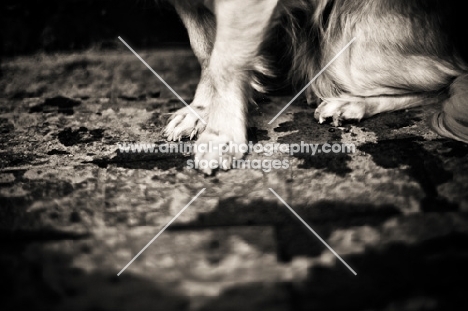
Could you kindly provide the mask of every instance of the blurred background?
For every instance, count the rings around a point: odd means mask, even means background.
[[[120,36],[129,40],[135,48],[154,48],[172,46],[188,46],[188,38],[185,30],[172,6],[165,3],[156,4],[153,0],[32,0],[7,0],[0,3],[0,37],[3,43],[1,52],[7,56],[22,54],[28,54],[41,51],[54,52],[74,51],[91,48],[100,49],[112,49],[119,42],[115,39]]]

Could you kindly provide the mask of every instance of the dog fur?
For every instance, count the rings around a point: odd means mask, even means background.
[[[273,69],[280,63],[289,67],[289,80],[297,85],[306,84],[349,42],[356,37],[354,42],[311,86],[307,93],[308,102],[319,102],[314,117],[321,123],[330,119],[337,126],[344,120],[359,120],[380,113],[445,101],[443,112],[434,117],[433,128],[441,135],[462,141],[468,142],[468,100],[464,94],[468,88],[468,67],[464,57],[468,49],[460,33],[464,26],[459,1],[425,0],[168,0],[174,5],[188,31],[192,48],[202,67],[200,82],[191,106],[208,124],[203,123],[187,108],[181,109],[172,116],[164,132],[168,140],[178,140],[183,137],[198,137],[197,143],[201,144],[210,142],[214,145],[229,143],[246,143],[247,104],[255,91],[264,91],[258,76],[271,76]],[[195,154],[201,159],[218,159],[218,152]],[[237,153],[227,153],[222,156],[229,162],[244,155]],[[208,168],[205,173],[212,173]]]

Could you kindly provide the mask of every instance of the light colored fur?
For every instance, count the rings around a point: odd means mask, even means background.
[[[183,0],[173,0],[174,4],[186,26],[193,27],[189,33],[194,32],[194,38],[191,42],[193,48],[202,65],[202,76],[192,104],[193,109],[198,110],[207,123],[206,127],[185,108],[176,113],[166,128],[165,133],[170,141],[187,135],[200,134],[196,143],[217,146],[230,143],[242,144],[247,142],[247,104],[252,92],[251,82],[254,76],[254,69],[265,67],[258,65],[259,51],[277,4],[277,0],[215,0],[207,5],[216,18],[216,31],[212,31],[209,25],[212,21],[205,23],[200,19],[191,16],[191,12],[199,9],[199,5],[206,4],[196,0],[189,3]],[[199,153],[195,155],[200,160],[218,160],[218,151]],[[228,161],[228,169],[233,159],[243,157],[242,153],[225,153],[223,157]],[[201,37],[198,33],[209,27],[209,31],[204,37],[211,42],[198,42]],[[205,57],[207,51],[211,51],[208,61]],[[212,169],[206,168],[205,173],[210,174]],[[210,16],[207,12],[205,17]]]
[[[432,103],[441,99],[454,80],[468,72],[468,68],[442,29],[444,17],[442,1],[399,0],[167,0],[173,3],[188,31],[192,47],[202,67],[202,73],[192,106],[207,122],[207,127],[185,108],[176,113],[168,124],[165,133],[169,140],[198,136],[198,143],[222,144],[231,142],[246,143],[246,125],[247,103],[252,96],[253,89],[262,90],[256,72],[271,74],[265,51],[268,47],[268,41],[277,40],[272,34],[278,27],[286,31],[284,57],[290,57],[290,81],[307,84],[351,39],[356,38],[354,42],[312,85],[306,94],[309,101],[318,99],[321,103],[315,113],[315,118],[321,122],[331,118],[337,126],[342,120],[366,118],[382,112],[391,111]],[[463,114],[463,118],[453,117],[461,122],[468,114],[468,99],[456,111]],[[196,154],[202,159],[213,159],[217,154]],[[453,135],[461,140],[468,131],[461,126],[463,134]],[[229,161],[243,154],[225,154]],[[460,85],[452,84],[452,93]],[[452,110],[446,108],[446,114],[453,114]]]

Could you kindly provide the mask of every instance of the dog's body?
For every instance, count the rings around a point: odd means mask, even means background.
[[[278,39],[276,29],[284,30],[287,48],[280,52],[289,58],[291,80],[306,84],[354,38],[354,42],[312,84],[307,97],[309,101],[320,100],[315,116],[320,123],[332,117],[335,126],[345,119],[359,120],[379,113],[429,104],[445,99],[444,112],[432,120],[435,130],[445,136],[468,142],[468,99],[461,95],[468,86],[468,67],[462,56],[467,49],[454,35],[461,20],[456,13],[463,11],[457,1],[427,0],[169,0],[175,7],[188,30],[192,47],[202,67],[202,76],[191,107],[208,123],[203,123],[187,108],[181,109],[173,117],[164,131],[170,141],[199,134],[198,143],[224,144],[231,142],[245,144],[247,104],[254,90],[260,89],[255,72],[267,74],[274,64],[269,64],[263,54],[268,43]],[[195,155],[207,160],[218,158],[215,152]],[[224,157],[229,160],[243,155],[226,153]],[[446,94],[450,87],[450,99]]]

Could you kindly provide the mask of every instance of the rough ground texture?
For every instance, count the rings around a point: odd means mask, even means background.
[[[187,154],[137,154],[125,156],[118,152],[117,143],[132,142],[165,143],[160,134],[168,116],[183,105],[128,51],[123,49],[109,53],[93,52],[69,55],[42,55],[5,59],[2,65],[0,117],[0,278],[5,285],[0,310],[13,310],[28,307],[38,310],[408,310],[464,310],[468,305],[466,289],[468,249],[468,146],[433,135],[426,125],[427,118],[441,107],[435,106],[388,114],[339,128],[317,124],[313,119],[313,109],[299,100],[271,126],[266,124],[293,96],[263,98],[255,114],[250,132],[252,140],[262,142],[309,143],[342,142],[357,144],[356,154],[296,156],[276,152],[270,159],[289,159],[290,168],[266,173],[261,170],[233,170],[208,177],[186,168]],[[189,50],[172,51],[145,51],[140,54],[188,102],[193,95],[199,74],[198,64]],[[356,277],[278,201],[268,188],[273,188],[357,273]],[[207,190],[120,276],[115,275],[203,188]],[[262,155],[251,155],[247,159],[269,159]]]

